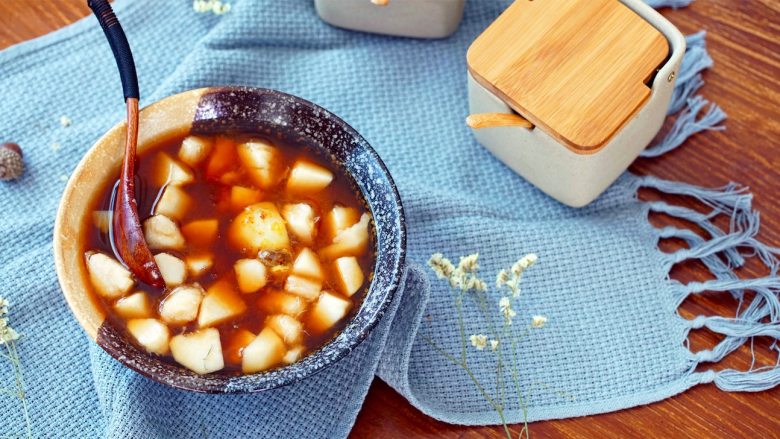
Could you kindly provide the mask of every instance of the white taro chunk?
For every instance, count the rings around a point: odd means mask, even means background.
[[[155,354],[164,355],[168,353],[169,349],[169,341],[170,335],[169,328],[163,323],[158,320],[150,318],[144,319],[132,319],[127,322],[127,328],[129,332],[140,345],[149,352]]]
[[[228,237],[233,246],[250,254],[256,255],[261,249],[270,251],[288,249],[290,244],[285,223],[274,204],[269,202],[262,202],[247,207],[233,219],[228,230]]]
[[[316,333],[321,333],[329,329],[345,317],[349,311],[352,305],[350,301],[327,291],[322,293],[310,312],[307,328]]]
[[[364,282],[364,275],[357,259],[353,256],[337,258],[334,264],[334,271],[336,278],[336,282],[339,288],[339,291],[345,295],[350,297],[358,291]]]
[[[142,291],[138,291],[119,300],[114,305],[114,309],[117,314],[125,320],[152,317],[154,312],[151,301],[148,294]]]
[[[154,256],[154,258],[165,282],[166,286],[171,287],[180,285],[186,281],[187,273],[186,264],[180,259],[167,253],[161,253]]]
[[[294,318],[284,314],[272,315],[266,319],[266,326],[270,328],[280,336],[287,345],[295,345],[301,343],[303,332],[303,327],[301,323]]]
[[[296,275],[291,275],[287,277],[284,287],[284,290],[288,292],[299,296],[308,300],[312,300],[316,299],[320,292],[322,287],[322,282],[319,280],[306,278]]]
[[[237,151],[239,159],[243,165],[252,181],[259,186],[264,189],[272,187],[277,183],[282,176],[284,168],[282,160],[277,149],[264,141],[256,140],[237,145]]]
[[[299,296],[278,291],[265,291],[257,301],[259,309],[267,314],[272,314],[281,313],[296,317],[300,315],[305,311],[307,304],[306,300]]]
[[[303,248],[294,260],[292,268],[292,273],[301,276],[313,279],[323,279],[323,273],[320,261],[315,252],[308,248]]]
[[[186,165],[173,158],[166,153],[162,152],[155,156],[152,173],[153,179],[152,184],[158,187],[162,187],[168,185],[183,186],[191,183],[195,181],[195,176],[191,169]]]
[[[320,191],[329,185],[333,179],[333,174],[327,169],[321,166],[305,161],[297,161],[292,167],[287,182],[286,189],[291,192],[295,192],[308,193]]]
[[[223,357],[219,331],[213,328],[199,330],[191,333],[177,335],[170,340],[170,349],[175,361],[196,373],[201,374],[205,374],[215,372],[224,368],[224,361]]]
[[[106,298],[115,299],[123,296],[131,290],[135,284],[131,272],[115,259],[102,253],[96,252],[87,252],[85,256],[91,282],[97,293]]]
[[[273,329],[265,327],[252,342],[243,349],[242,354],[242,369],[244,373],[253,373],[266,370],[273,367],[281,362],[286,352],[285,344],[282,339]]]
[[[288,230],[302,243],[306,245],[311,245],[314,239],[315,223],[315,213],[312,207],[306,203],[298,203],[294,204],[287,204],[282,207],[282,215],[286,221]]]
[[[192,167],[196,166],[208,157],[213,147],[213,143],[211,139],[198,136],[190,135],[183,140],[178,155],[180,160]]]
[[[358,222],[360,218],[360,212],[355,208],[336,205],[325,216],[322,230],[324,235],[327,240],[331,241],[341,232]]]
[[[217,282],[207,289],[206,293],[201,303],[198,319],[198,323],[199,327],[204,327],[215,326],[227,321],[231,320],[243,314],[248,309],[245,303],[239,296],[229,281],[223,279]]]
[[[247,294],[256,292],[266,285],[268,278],[267,267],[257,259],[239,259],[234,265],[234,269],[238,286],[240,292]]]
[[[185,285],[174,288],[163,300],[160,306],[160,316],[165,323],[176,325],[182,325],[193,321],[197,318],[200,305],[203,298],[204,292],[200,285]]]
[[[93,224],[97,227],[100,232],[105,234],[109,233],[111,225],[112,219],[112,211],[93,211],[92,216]]]
[[[182,220],[192,205],[192,199],[184,190],[177,186],[171,185],[167,185],[163,191],[162,195],[156,203],[154,210],[155,215],[163,215],[176,220]]]
[[[214,256],[210,253],[198,253],[196,254],[189,254],[184,259],[189,275],[193,277],[199,277],[207,273],[213,267],[214,261]]]
[[[294,363],[300,359],[304,351],[304,346],[299,345],[289,349],[284,356],[282,361],[286,364],[290,364]]]
[[[364,253],[367,247],[369,240],[369,229],[370,216],[365,212],[357,223],[338,233],[334,238],[332,244],[321,250],[320,255],[324,260],[331,260],[343,256],[358,256]]]
[[[185,240],[177,224],[167,216],[161,215],[155,215],[145,220],[143,224],[144,235],[150,249],[155,250],[183,250],[186,244]]]

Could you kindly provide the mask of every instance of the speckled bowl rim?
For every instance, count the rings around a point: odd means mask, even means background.
[[[142,109],[140,115],[139,151],[144,151],[149,146],[191,133],[211,133],[248,130],[267,135],[275,129],[284,135],[308,136],[304,142],[333,154],[338,145],[320,146],[318,143],[342,141],[344,160],[335,157],[339,164],[356,182],[372,212],[377,238],[377,253],[374,278],[359,309],[345,328],[332,340],[300,361],[288,366],[257,374],[234,376],[223,374],[198,375],[180,366],[164,362],[130,344],[106,319],[105,313],[90,297],[88,278],[79,242],[88,208],[100,187],[118,175],[125,129],[125,122],[117,124],[95,143],[78,165],[63,193],[54,227],[54,246],[55,266],[62,291],[71,310],[88,336],[120,363],[153,380],[179,389],[207,393],[243,393],[264,391],[294,383],[311,376],[342,359],[364,341],[386,313],[399,288],[405,266],[406,244],[405,218],[400,194],[386,166],[373,148],[354,128],[327,110],[307,100],[271,89],[229,86],[196,89],[170,96]],[[324,124],[335,133],[295,131],[305,124],[273,125],[281,120],[274,110],[287,108],[281,116],[289,118],[308,117]],[[368,174],[361,177],[356,169],[367,169]],[[385,207],[387,219],[375,210]]]

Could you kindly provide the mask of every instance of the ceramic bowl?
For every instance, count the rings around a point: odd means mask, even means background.
[[[139,153],[161,142],[189,134],[211,134],[227,132],[256,133],[271,137],[278,136],[290,145],[306,145],[330,156],[352,179],[362,193],[373,216],[376,234],[376,264],[371,285],[362,304],[344,330],[321,348],[294,364],[267,372],[242,376],[216,373],[201,376],[180,366],[162,361],[129,343],[118,329],[108,321],[100,303],[92,297],[84,257],[83,238],[93,202],[105,186],[118,178],[126,126],[123,122],[113,127],[88,151],[73,174],[63,194],[54,229],[54,250],[56,270],[62,290],[71,310],[87,335],[108,353],[126,366],[158,382],[186,390],[214,393],[241,393],[267,390],[295,382],[310,376],[344,357],[366,338],[385,313],[399,286],[405,258],[405,226],[403,209],[397,189],[386,167],[365,139],[346,123],[325,109],[298,97],[268,89],[232,87],[192,90],[166,98],[145,108],[140,112]]]

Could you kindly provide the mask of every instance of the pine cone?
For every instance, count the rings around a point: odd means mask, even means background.
[[[0,145],[0,180],[6,181],[15,179],[22,175],[24,171],[24,165],[21,150],[19,146],[13,143],[4,143]]]

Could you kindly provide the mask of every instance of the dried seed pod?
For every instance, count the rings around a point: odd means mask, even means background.
[[[6,143],[0,144],[0,180],[6,181],[15,179],[22,175],[24,171],[23,155],[21,149],[16,143]]]

